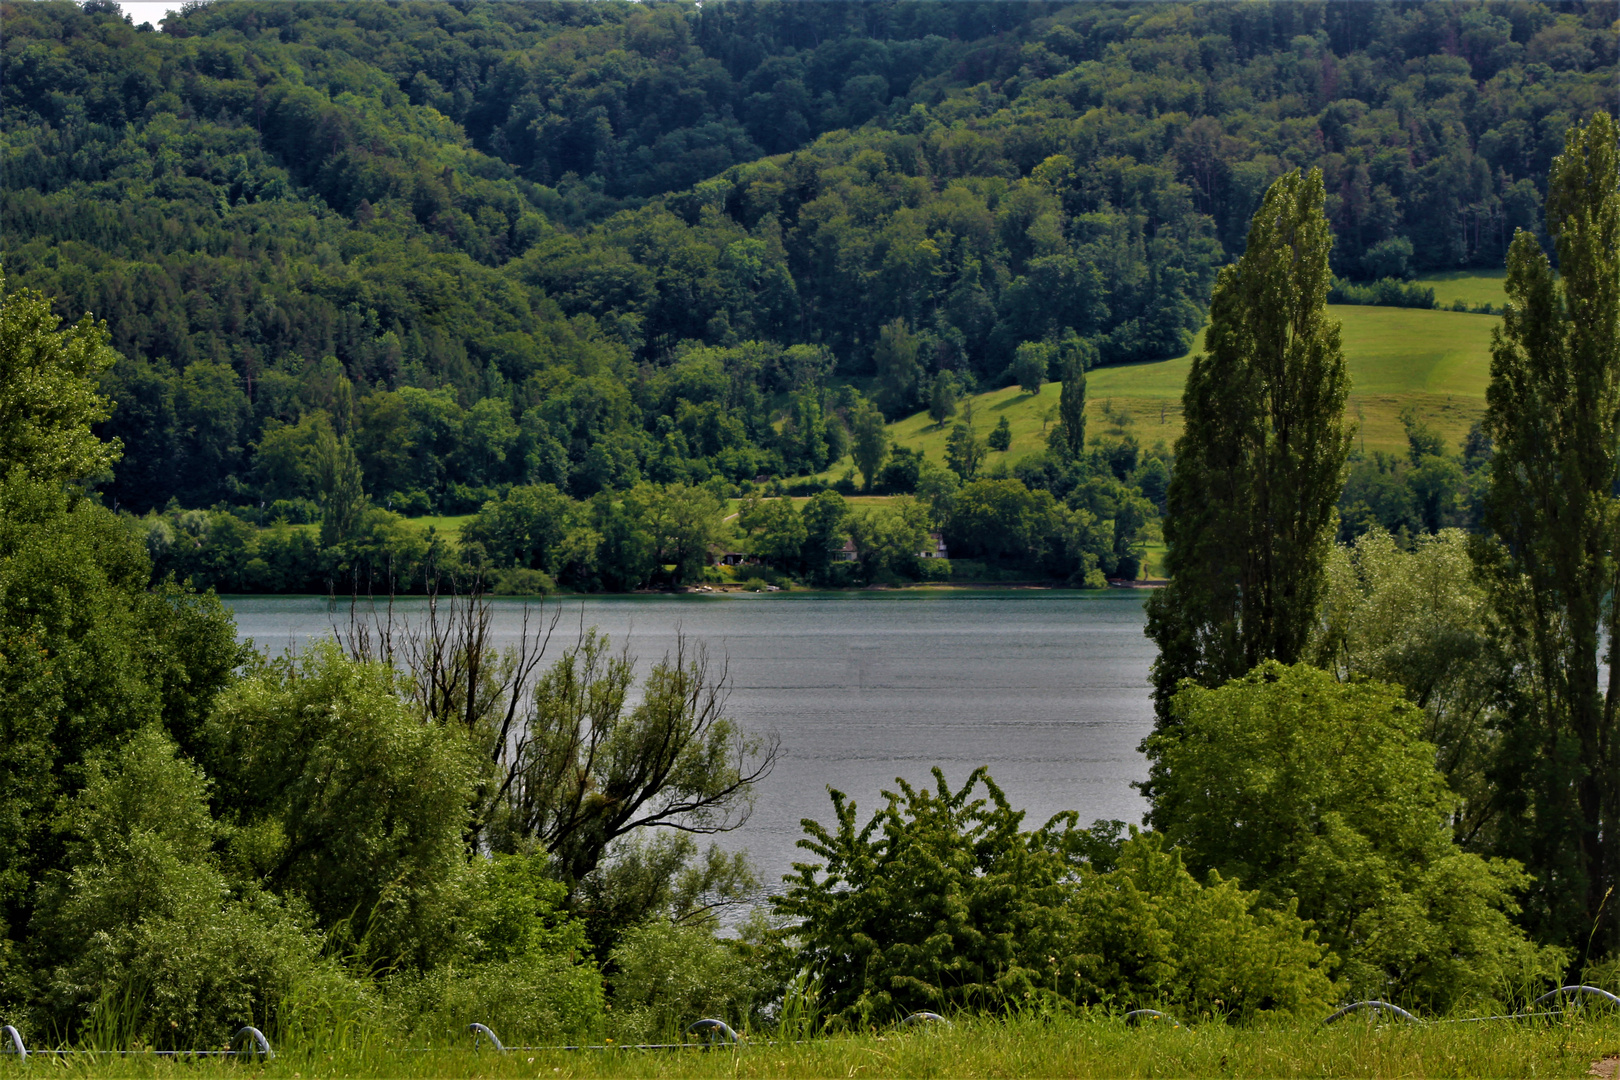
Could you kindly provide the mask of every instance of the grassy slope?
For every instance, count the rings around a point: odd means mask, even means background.
[[[1342,322],[1342,340],[1353,382],[1348,412],[1360,424],[1360,442],[1368,450],[1405,450],[1405,435],[1399,417],[1404,408],[1413,407],[1455,444],[1483,413],[1489,363],[1489,337],[1496,317],[1442,311],[1333,305],[1329,312]],[[1180,398],[1192,353],[1178,359],[1156,363],[1099,368],[1088,374],[1088,433],[1129,430],[1147,447],[1161,440],[1170,446],[1181,431]],[[1042,414],[1055,410],[1061,389],[1053,383],[1033,397],[1012,386],[977,396],[974,400],[976,425],[986,435],[1005,414],[1014,434],[1008,456],[1014,459],[1043,445]],[[942,461],[949,425],[937,426],[921,412],[891,425],[890,431],[897,444],[923,449],[930,458]],[[1129,425],[1111,424],[1104,413],[1129,414]],[[849,466],[848,458],[829,473],[838,476]],[[1201,336],[1192,352],[1202,347]]]
[[[1554,1024],[1505,1021],[1417,1026],[1349,1021],[1326,1029],[1314,1021],[1274,1027],[1236,1028],[1213,1022],[1186,1029],[1154,1025],[1131,1029],[1118,1020],[964,1021],[949,1029],[926,1028],[777,1045],[762,1043],[718,1052],[609,1050],[478,1052],[461,1043],[458,1049],[403,1053],[357,1033],[362,1047],[277,1047],[278,1058],[254,1067],[214,1060],[186,1064],[143,1057],[80,1059],[64,1070],[44,1054],[22,1067],[0,1060],[0,1077],[38,1073],[41,1067],[77,1075],[294,1078],[336,1076],[369,1077],[844,1077],[939,1076],[1142,1077],[1148,1076],[1385,1077],[1464,1076],[1517,1077],[1580,1077],[1598,1060],[1620,1053],[1620,1022],[1591,1014]]]
[[[1436,303],[1442,306],[1448,306],[1458,299],[1470,305],[1488,303],[1500,306],[1505,300],[1504,285],[1506,269],[1490,271],[1473,270],[1445,272],[1423,276],[1417,280],[1420,284],[1434,288]]]
[[[468,514],[456,516],[427,516],[409,519],[411,524],[425,533],[429,527],[433,527],[438,535],[452,545],[459,541],[461,530],[464,525],[472,520],[475,515]]]

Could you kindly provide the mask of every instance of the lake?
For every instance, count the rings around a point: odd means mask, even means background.
[[[1144,592],[1028,591],[909,591],[569,598],[552,649],[559,653],[583,621],[630,645],[644,670],[672,648],[677,631],[707,644],[712,657],[728,662],[731,687],[728,713],[747,728],[780,735],[781,759],[761,789],[751,820],[723,844],[749,850],[769,888],[805,853],[795,850],[804,817],[831,823],[828,785],[856,799],[863,824],[897,776],[916,784],[931,782],[930,768],[938,764],[954,786],[983,764],[1033,827],[1062,810],[1078,809],[1083,824],[1102,817],[1138,822],[1146,805],[1131,784],[1145,777],[1146,765],[1136,747],[1153,726],[1148,676],[1155,649],[1142,633]],[[294,648],[348,620],[348,605],[310,597],[228,597],[241,635],[270,651]],[[496,600],[496,631],[504,641],[515,641],[523,603]],[[423,603],[397,602],[396,612],[420,611]]]

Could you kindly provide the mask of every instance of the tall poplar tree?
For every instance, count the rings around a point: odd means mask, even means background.
[[[1168,700],[1184,678],[1212,687],[1271,658],[1290,665],[1301,656],[1320,596],[1350,438],[1342,415],[1349,385],[1337,322],[1325,314],[1332,236],[1324,212],[1322,173],[1294,171],[1275,181],[1251,222],[1245,255],[1221,271],[1214,289],[1205,353],[1195,357],[1182,395],[1186,428],[1177,443],[1165,528],[1170,585],[1149,599],[1147,633],[1160,647],[1153,671],[1160,724],[1169,722]]]
[[[1086,380],[1083,354],[1078,347],[1065,347],[1062,352],[1061,382],[1059,417],[1062,446],[1070,458],[1077,459],[1083,451],[1085,440],[1085,422]]]
[[[1479,551],[1503,626],[1521,658],[1517,698],[1504,730],[1498,783],[1510,823],[1503,843],[1537,873],[1538,888],[1528,907],[1544,936],[1585,944],[1609,889],[1620,882],[1620,748],[1615,745],[1620,676],[1615,647],[1620,618],[1615,599],[1620,577],[1620,317],[1620,177],[1617,173],[1616,124],[1601,111],[1584,126],[1571,127],[1548,180],[1547,226],[1557,245],[1558,277],[1532,234],[1519,231],[1507,258],[1507,308],[1494,338],[1485,428],[1495,443],[1487,516],[1500,544]],[[1620,925],[1612,901],[1596,931],[1600,953],[1620,944]],[[1606,676],[1599,659],[1604,635],[1609,639]]]

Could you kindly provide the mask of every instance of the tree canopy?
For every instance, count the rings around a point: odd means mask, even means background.
[[[636,484],[796,475],[819,468],[813,422],[780,425],[786,394],[807,393],[846,426],[826,383],[885,375],[884,409],[914,409],[942,371],[983,383],[1002,380],[1021,345],[1080,337],[1102,363],[1177,356],[1201,323],[1216,268],[1243,251],[1250,218],[1270,182],[1294,168],[1321,168],[1335,274],[1352,277],[1499,264],[1515,227],[1536,231],[1545,179],[1568,119],[1606,106],[1615,47],[1598,5],[1172,4],[1144,13],[1102,4],[876,2],[832,8],[750,4],[201,5],[143,31],[107,3],[6,6],[6,152],[0,238],[8,273],[72,319],[93,310],[124,359],[104,379],[116,411],[102,429],[127,447],[107,492],[129,509],[273,501],[287,474],[260,465],[270,431],[324,408],[356,450],[366,492],[378,506],[467,513],[503,484],[551,482],[577,499]]]

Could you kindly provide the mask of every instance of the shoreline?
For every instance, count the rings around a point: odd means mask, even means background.
[[[963,582],[924,582],[892,585],[880,584],[852,587],[795,586],[775,590],[784,593],[848,593],[902,591],[1052,591],[1103,593],[1116,590],[1162,589],[1169,583],[1167,579],[1153,578],[1130,581],[1111,579],[1105,589],[1080,589],[1056,582],[1039,581]],[[640,590],[620,595],[715,595],[727,593],[760,592],[749,589],[738,583],[724,583],[682,587],[675,589]],[[607,594],[555,593],[545,595],[613,595]]]
[[[775,589],[779,595],[884,593],[893,592],[1068,592],[1079,594],[1102,595],[1115,592],[1159,589],[1168,585],[1168,579],[1150,578],[1133,581],[1111,580],[1104,589],[1079,589],[1061,583],[1037,581],[920,583],[847,587],[795,586]],[[666,589],[646,589],[620,593],[563,591],[522,594],[483,594],[486,599],[535,601],[551,599],[710,596],[733,594],[769,595],[768,591],[750,590],[737,583],[722,583]],[[367,600],[382,602],[428,599],[428,593],[367,594],[277,593],[216,593],[220,599],[317,599],[337,603]]]

